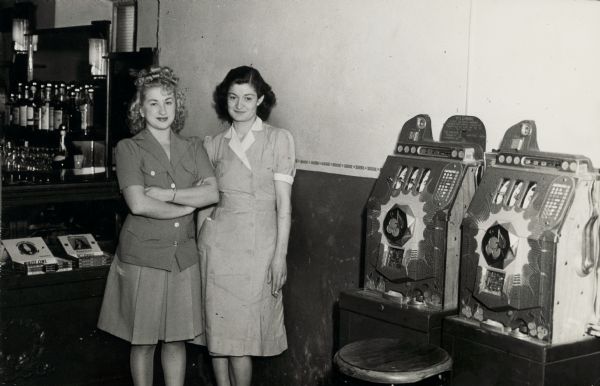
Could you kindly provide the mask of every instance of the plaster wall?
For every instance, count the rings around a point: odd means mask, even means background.
[[[112,20],[112,13],[113,5],[110,0],[54,0],[55,6],[55,17],[54,28],[73,26],[86,25],[96,20]]]
[[[600,75],[600,48],[595,37],[600,36],[600,2],[581,0],[522,1],[472,0],[445,1],[383,0],[372,2],[353,0],[321,2],[316,0],[267,2],[263,1],[165,0],[139,2],[139,25],[146,25],[137,38],[151,44],[158,40],[160,63],[174,67],[180,75],[188,93],[189,121],[187,133],[197,135],[213,134],[221,128],[211,107],[211,92],[230,68],[244,64],[256,66],[276,91],[279,102],[271,117],[271,123],[290,129],[296,138],[298,167],[303,169],[375,177],[394,144],[402,124],[418,112],[431,115],[435,139],[445,119],[454,114],[475,115],[482,119],[488,131],[488,149],[497,147],[506,129],[522,119],[534,119],[538,125],[541,150],[589,155],[596,166],[600,164],[600,155],[595,148],[600,141]]]
[[[291,0],[271,1],[249,0],[146,0],[138,2],[138,42],[138,46],[158,46],[160,63],[175,68],[187,93],[188,119],[184,134],[201,136],[214,134],[222,128],[211,106],[212,91],[230,68],[245,64],[257,67],[276,91],[279,101],[270,120],[274,125],[290,129],[296,140],[298,169],[293,192],[293,219],[288,256],[289,277],[284,296],[289,348],[282,356],[257,360],[254,380],[257,385],[324,386],[333,383],[331,359],[337,347],[337,312],[335,304],[340,291],[360,286],[364,206],[386,156],[392,152],[401,125],[419,112],[431,115],[435,139],[445,119],[457,113],[481,117],[488,131],[488,150],[498,146],[507,127],[523,119],[537,120],[538,141],[542,150],[586,154],[600,167],[600,108],[600,46],[597,42],[600,30],[600,2],[583,0],[455,0],[380,0],[371,2],[356,0]]]

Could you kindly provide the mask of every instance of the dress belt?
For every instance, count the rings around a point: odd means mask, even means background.
[[[251,210],[272,211],[276,211],[276,200],[263,200],[251,198],[241,197],[234,197],[226,195],[221,195],[219,202],[218,207],[236,210]]]

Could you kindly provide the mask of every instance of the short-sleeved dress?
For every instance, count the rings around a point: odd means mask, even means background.
[[[267,272],[275,252],[277,230],[275,180],[284,181],[292,185],[295,172],[295,154],[293,138],[287,130],[275,128],[257,118],[252,128],[241,142],[233,127],[214,137],[207,137],[204,144],[210,160],[214,167],[220,193],[220,202],[204,223],[200,232],[199,243],[205,312],[205,342],[209,351],[216,355],[232,355],[270,356],[280,354],[288,347],[284,322],[282,296],[274,297],[267,279]]]
[[[98,323],[99,328],[134,344],[155,344],[160,340],[168,342],[194,339],[202,336],[204,325],[200,300],[201,284],[196,243],[194,218],[192,214],[172,219],[155,219],[130,213],[123,224],[115,258],[110,268]],[[172,132],[171,139],[171,158],[169,159],[159,143],[149,131],[144,130],[132,138],[119,141],[116,152],[117,176],[121,190],[134,185],[181,189],[190,187],[202,178],[215,176],[201,142],[193,138],[184,138]]]

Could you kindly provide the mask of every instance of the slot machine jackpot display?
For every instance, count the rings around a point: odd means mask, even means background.
[[[359,330],[385,335],[406,334],[408,338],[439,344],[441,321],[444,316],[456,311],[458,296],[458,273],[460,254],[460,224],[482,174],[486,135],[484,126],[478,118],[470,116],[453,116],[446,121],[441,131],[439,143],[432,139],[430,118],[426,115],[417,115],[403,126],[393,155],[388,156],[368,201],[366,211],[365,268],[364,290],[341,293],[340,308],[342,312],[341,340],[354,339],[356,330],[361,339]],[[370,316],[385,320],[390,331],[368,327]]]
[[[600,378],[597,362],[600,358],[600,342],[587,334],[588,322],[597,321],[595,310],[597,284],[598,240],[598,174],[587,157],[538,151],[535,122],[523,121],[508,129],[497,152],[490,154],[491,161],[463,221],[459,315],[444,320],[444,341],[454,360],[453,376],[458,385],[476,385],[482,377],[494,384],[501,381],[507,384],[551,384],[562,385],[595,384]]]

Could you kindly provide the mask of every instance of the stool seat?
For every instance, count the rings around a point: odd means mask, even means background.
[[[430,344],[417,344],[394,338],[375,338],[349,343],[337,352],[334,357],[334,361],[342,372],[347,375],[361,380],[376,383],[395,383],[399,384],[408,383],[414,383],[452,369],[452,360],[449,354],[441,348]]]

